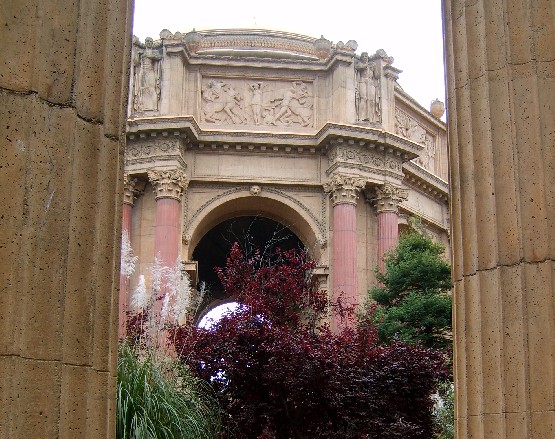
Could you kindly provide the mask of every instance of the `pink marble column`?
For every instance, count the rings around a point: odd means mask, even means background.
[[[399,203],[408,198],[408,190],[395,186],[387,182],[380,187],[376,188],[376,197],[374,200],[377,212],[378,231],[377,248],[377,261],[380,271],[384,270],[383,258],[386,253],[397,246],[399,237],[398,228]]]
[[[137,179],[131,178],[128,174],[124,174],[123,197],[122,222],[122,240],[125,235],[130,241],[131,237],[132,211],[136,194],[137,193],[136,188]],[[125,336],[125,327],[126,313],[128,309],[130,284],[129,277],[120,270],[119,295],[119,304],[118,337],[121,338]]]
[[[155,255],[158,259],[160,264],[164,266],[172,267],[176,264],[179,253],[181,240],[180,233],[181,198],[184,190],[188,184],[184,172],[178,169],[160,171],[152,170],[147,173],[155,192],[156,209],[154,251]]]
[[[154,189],[156,204],[155,232],[154,243],[154,254],[161,266],[168,267],[174,267],[178,261],[181,239],[180,228],[181,206],[181,200],[184,190],[188,184],[185,174],[181,169],[174,169],[172,170],[152,170],[148,172],[148,177]],[[162,305],[161,301],[155,301],[154,310],[155,315],[160,316]],[[158,342],[161,345],[166,345],[165,334],[160,334]],[[166,293],[167,285],[162,283],[160,293],[162,295]]]
[[[356,223],[356,209],[358,194],[365,185],[367,181],[358,177],[340,174],[334,174],[329,182],[324,187],[325,191],[331,193],[333,204],[333,229],[332,252],[333,300],[337,300],[342,295],[346,305],[356,305],[359,301],[357,285],[357,246]],[[341,323],[338,317],[334,317],[333,328],[337,329]]]

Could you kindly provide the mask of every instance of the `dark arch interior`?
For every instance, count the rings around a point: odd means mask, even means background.
[[[222,222],[214,227],[203,236],[193,253],[193,259],[198,261],[198,276],[199,282],[204,281],[210,293],[210,300],[219,300],[227,298],[213,267],[224,267],[231,248],[234,243],[238,242],[243,252],[249,255],[258,249],[269,254],[274,254],[276,248],[288,250],[297,248],[301,249],[305,247],[300,240],[289,228],[278,222],[271,219],[259,216],[240,216]]]

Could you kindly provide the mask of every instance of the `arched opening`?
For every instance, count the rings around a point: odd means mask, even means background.
[[[288,227],[277,221],[264,216],[240,216],[222,221],[203,235],[193,252],[193,259],[198,262],[198,277],[199,283],[204,282],[208,292],[201,308],[208,309],[229,300],[222,286],[214,269],[216,267],[224,267],[232,246],[236,241],[247,256],[258,250],[270,258],[274,255],[277,248],[282,250],[299,249],[305,249],[304,245],[297,235]]]

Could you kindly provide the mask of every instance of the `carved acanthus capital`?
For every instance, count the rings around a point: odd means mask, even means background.
[[[366,184],[366,179],[357,176],[335,173],[332,176],[329,182],[324,184],[324,188],[325,192],[330,193],[333,201],[333,206],[340,204],[351,204],[356,205],[359,194]]]
[[[386,181],[382,186],[376,187],[376,197],[372,200],[378,213],[391,212],[398,214],[399,210],[398,209],[401,202],[408,199],[408,190],[392,184]]]
[[[136,186],[138,181],[137,178],[132,177],[129,173],[124,173],[123,180],[123,203],[132,206],[134,205],[134,200],[141,191],[138,190]]]
[[[171,170],[148,170],[148,176],[149,180],[153,186],[156,200],[162,198],[172,198],[180,201],[184,190],[188,185],[188,181],[184,172],[179,169],[175,169]]]

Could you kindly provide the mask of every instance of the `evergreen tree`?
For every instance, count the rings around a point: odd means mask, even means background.
[[[371,288],[370,297],[378,306],[373,308],[374,320],[378,330],[379,342],[388,344],[398,340],[433,348],[446,349],[451,343],[451,323],[452,301],[449,291],[452,287],[450,265],[442,258],[445,250],[441,244],[435,243],[427,236],[416,231],[412,231],[401,235],[398,246],[384,257],[385,272],[377,272],[378,285]]]

